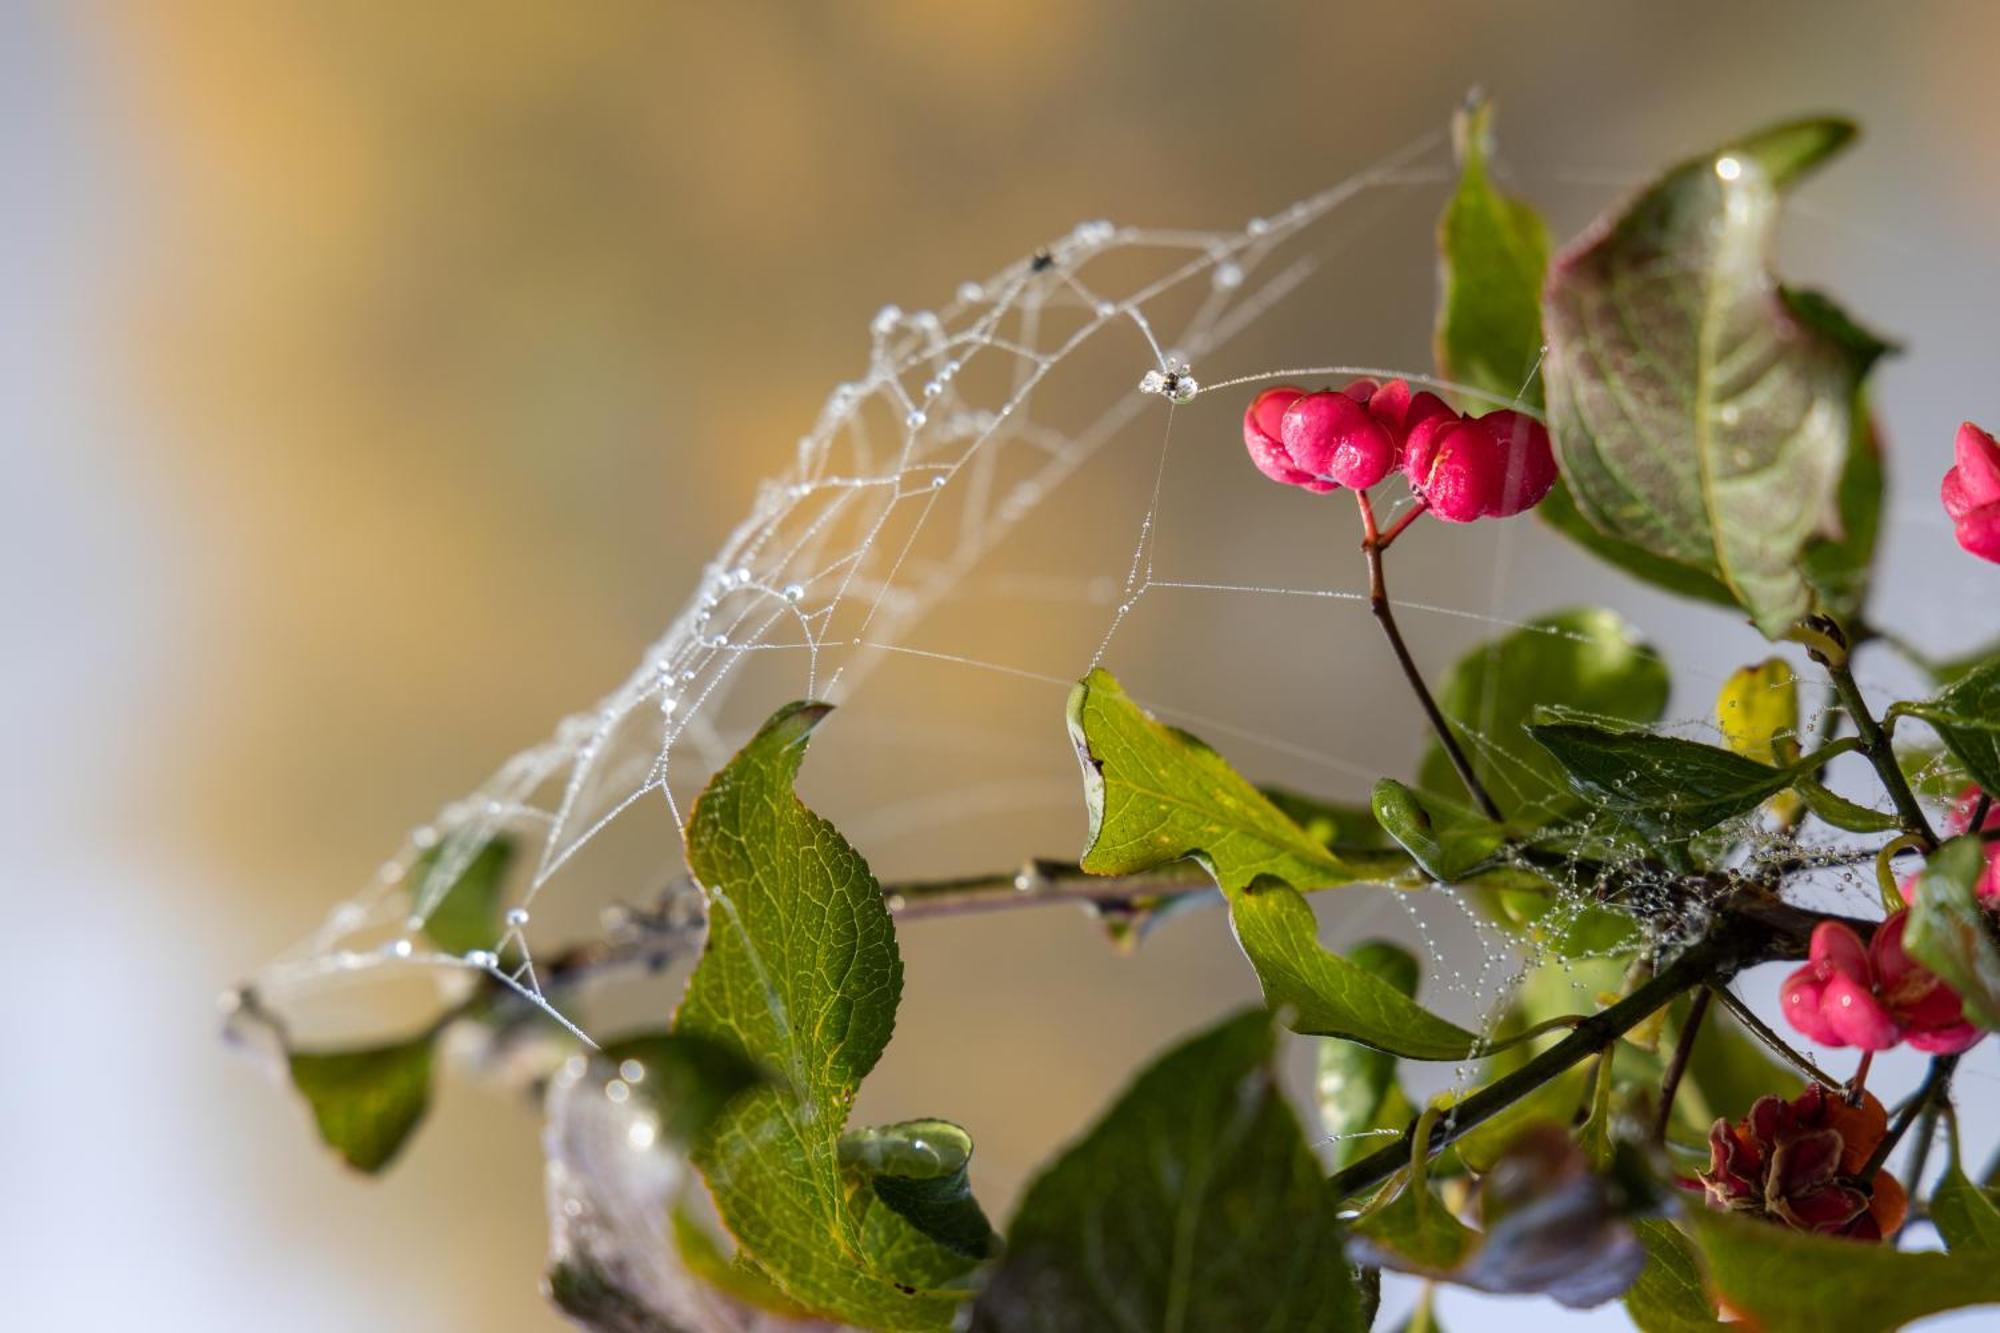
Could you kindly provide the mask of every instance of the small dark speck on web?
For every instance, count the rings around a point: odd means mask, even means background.
[[[915,1295],[918,1288],[901,1283],[895,1283],[896,1286],[899,1291],[907,1295]]]
[[[1052,254],[1046,249],[1042,249],[1035,252],[1031,261],[1031,272],[1042,272],[1052,267],[1054,260]]]

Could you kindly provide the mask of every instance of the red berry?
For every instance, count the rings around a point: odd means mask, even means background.
[[[2000,563],[2000,444],[1993,436],[1968,421],[1962,424],[1955,440],[1955,463],[1945,476],[1941,492],[1943,505],[1954,524],[1956,538],[1963,549],[1980,558]]]
[[[1504,409],[1480,416],[1476,423],[1489,433],[1500,450],[1504,463],[1503,478],[1489,513],[1496,517],[1510,517],[1536,505],[1547,495],[1558,475],[1548,432],[1541,423],[1520,413]]]
[[[1255,466],[1271,480],[1321,493],[1336,489],[1335,484],[1317,479],[1293,466],[1280,441],[1281,421],[1286,410],[1303,395],[1303,391],[1292,386],[1278,386],[1260,393],[1246,409],[1243,426],[1245,444]]]
[[[1504,459],[1490,433],[1471,422],[1457,422],[1440,429],[1426,442],[1429,463],[1420,481],[1414,483],[1434,514],[1447,522],[1468,523],[1486,515],[1498,496],[1504,479]]]
[[[1283,414],[1281,441],[1295,468],[1361,491],[1375,485],[1395,467],[1398,453],[1394,437],[1362,405],[1346,393],[1322,392],[1299,397]]]

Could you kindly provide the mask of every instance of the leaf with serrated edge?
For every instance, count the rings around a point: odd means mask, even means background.
[[[2000,1303],[2000,1268],[1989,1256],[1897,1251],[1886,1245],[1796,1231],[1758,1219],[1705,1211],[1692,1214],[1689,1221],[1711,1287],[1737,1313],[1756,1319],[1765,1333],[1881,1333],[1930,1314],[1972,1306]]]
[[[1851,124],[1819,118],[1774,127],[1683,163],[1556,258],[1543,297],[1549,423],[1565,478],[1579,511],[1598,529],[1724,581],[1767,636],[1777,638],[1813,606],[1801,552],[1827,524],[1847,456],[1854,396],[1868,360],[1819,322],[1804,318],[1783,298],[1767,267],[1784,190],[1854,137]]]
[[[972,1333],[1097,1333],[1101,1330],[1297,1330],[1301,1333],[1359,1333],[1367,1327],[1351,1271],[1343,1259],[1336,1215],[1339,1207],[1276,1080],[1274,1034],[1265,1013],[1235,1016],[1164,1054],[1138,1077],[1089,1132],[1031,1183],[1008,1230],[1007,1250],[973,1307]]]
[[[1340,1037],[1421,1059],[1461,1059],[1478,1045],[1474,1035],[1423,1010],[1389,985],[1318,944],[1316,918],[1298,890],[1347,879],[1347,867],[1299,829],[1209,747],[1187,733],[1165,726],[1137,707],[1108,671],[1093,670],[1072,692],[1067,717],[1084,776],[1090,833],[1080,865],[1092,874],[1132,874],[1190,856],[1205,866],[1226,894],[1238,943],[1257,973],[1267,1002],[1295,1032]]]
[[[1523,725],[1537,705],[1560,705],[1636,723],[1652,723],[1664,715],[1669,693],[1668,672],[1660,657],[1617,612],[1599,608],[1576,608],[1540,617],[1467,653],[1442,679],[1436,694],[1441,709],[1463,739],[1475,772],[1511,819],[1546,819],[1577,808],[1555,759],[1529,738]],[[1419,771],[1419,786],[1428,794],[1464,805],[1468,798],[1441,746],[1430,745]]]
[[[1918,879],[1903,941],[1906,951],[1949,984],[1960,995],[1967,1020],[1989,1030],[2000,1030],[2000,945],[1976,890],[1985,868],[1984,846],[1976,836],[1952,839],[1932,854]]]
[[[840,1159],[840,1139],[856,1091],[890,1040],[903,975],[893,927],[879,884],[858,852],[795,796],[793,786],[808,738],[829,710],[822,704],[794,704],[780,710],[712,780],[695,805],[687,833],[688,866],[708,897],[709,936],[676,1019],[677,1030],[732,1044],[772,1072],[782,1086],[757,1088],[732,1101],[697,1143],[693,1157],[707,1181],[721,1218],[751,1258],[789,1297],[816,1312],[870,1328],[916,1331],[948,1329],[966,1293],[912,1283],[911,1275],[934,1276],[938,1264],[909,1262],[904,1234],[882,1235],[883,1218],[908,1226],[850,1190]]]
[[[1527,730],[1561,763],[1572,789],[1596,807],[1673,835],[1689,836],[1751,811],[1795,780],[1793,771],[1761,764],[1725,749],[1555,710],[1541,710]]]
[[[1694,1244],[1666,1219],[1644,1219],[1633,1222],[1633,1228],[1647,1252],[1647,1264],[1623,1299],[1627,1311],[1640,1333],[1720,1333],[1728,1327],[1717,1318],[1714,1300],[1707,1294]]]
[[[1932,726],[1946,746],[1978,784],[1987,791],[2000,792],[2000,657],[1973,667],[1928,701],[1897,705],[1892,711],[1916,716]]]

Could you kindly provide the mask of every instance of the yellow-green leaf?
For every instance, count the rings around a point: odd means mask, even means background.
[[[1138,707],[1108,672],[1096,669],[1071,692],[1068,723],[1083,769],[1090,833],[1081,864],[1090,873],[1113,875],[1144,872],[1166,862],[1192,857],[1207,867],[1227,896],[1237,941],[1258,975],[1267,1003],[1295,1032],[1344,1038],[1417,1059],[1459,1059],[1477,1047],[1476,1036],[1422,1009],[1388,984],[1319,944],[1316,919],[1298,890],[1351,879],[1348,867],[1295,825],[1208,746],[1186,733],[1162,724]]]

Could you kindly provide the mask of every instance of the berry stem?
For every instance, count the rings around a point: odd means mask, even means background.
[[[1355,492],[1364,532],[1362,548],[1369,570],[1369,603],[1414,694],[1417,698],[1457,775],[1485,816],[1496,823],[1504,821],[1503,814],[1474,771],[1430,691],[1397,626],[1386,588],[1382,554],[1387,545],[1421,509],[1415,510],[1385,536],[1380,533],[1371,501],[1365,491]]]

